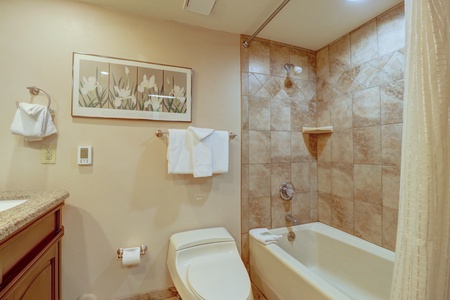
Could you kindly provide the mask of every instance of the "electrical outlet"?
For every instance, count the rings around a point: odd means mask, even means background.
[[[41,163],[44,164],[55,164],[56,162],[56,144],[42,144],[41,151]]]

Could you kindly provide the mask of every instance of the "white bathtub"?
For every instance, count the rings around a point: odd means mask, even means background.
[[[271,233],[284,235],[282,239],[276,244],[264,245],[250,236],[250,272],[251,280],[262,293],[270,300],[280,299],[285,300],[353,299],[358,300],[389,299],[394,260],[394,252],[385,249],[346,233],[321,223],[311,223],[291,227],[296,236],[295,242],[289,242],[287,238],[288,228],[271,229]]]

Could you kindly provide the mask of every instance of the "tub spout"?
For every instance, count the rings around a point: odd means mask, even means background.
[[[285,217],[285,220],[289,222],[290,222],[295,225],[298,224],[298,220],[294,218],[291,214],[287,214]]]

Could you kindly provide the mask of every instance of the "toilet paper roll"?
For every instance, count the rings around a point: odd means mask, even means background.
[[[133,247],[131,248],[124,248],[123,251],[122,263],[124,266],[128,266],[135,265],[140,263],[140,254],[141,248],[139,247]]]

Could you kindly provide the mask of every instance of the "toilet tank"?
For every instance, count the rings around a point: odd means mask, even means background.
[[[211,228],[201,229],[183,232],[173,234],[170,239],[170,246],[176,251],[178,251],[189,248],[209,244],[231,242],[235,243],[235,241],[229,232],[225,228],[221,227]]]

